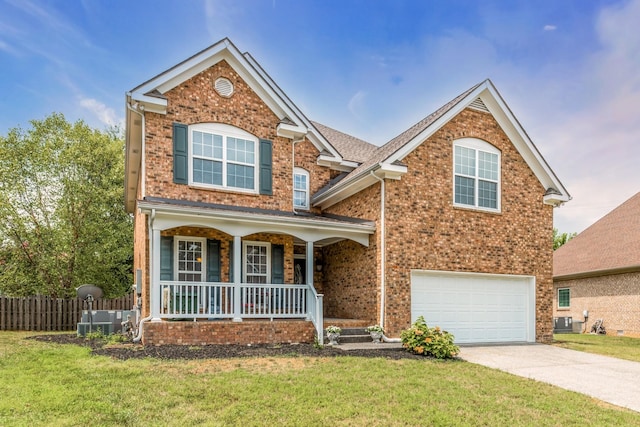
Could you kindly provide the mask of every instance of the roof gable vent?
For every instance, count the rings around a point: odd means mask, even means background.
[[[214,88],[219,95],[225,97],[230,97],[234,91],[234,87],[230,80],[225,78],[221,77],[216,79],[214,83]]]
[[[490,112],[484,103],[480,98],[478,98],[472,102],[472,103],[467,107],[472,108],[482,112],[491,113]]]

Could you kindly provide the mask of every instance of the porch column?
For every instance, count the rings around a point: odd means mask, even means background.
[[[314,245],[312,241],[306,241],[306,268],[307,284],[313,287],[314,285]]]
[[[241,272],[242,258],[242,245],[241,236],[234,236],[233,251],[233,262],[234,292],[234,316],[233,321],[240,322],[242,321],[241,312],[241,290],[240,285],[242,282]]]
[[[152,321],[153,322],[157,322],[161,321],[160,316],[160,262],[161,240],[160,229],[152,229],[151,238],[151,267],[150,288],[149,293]]]
[[[306,241],[306,270],[307,284],[309,288],[307,292],[311,295],[311,290],[314,286],[314,246],[312,241]],[[312,308],[308,306],[307,309],[307,320],[311,320],[311,312]],[[309,297],[306,301],[311,301]]]

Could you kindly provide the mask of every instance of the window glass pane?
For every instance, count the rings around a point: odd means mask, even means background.
[[[497,183],[478,180],[478,206],[483,207],[497,209]]]
[[[196,156],[201,156],[202,154],[202,132],[194,131],[193,134],[193,155]]]
[[[178,280],[183,281],[201,281],[202,277],[201,270],[202,272],[202,242],[200,241],[178,240],[178,259],[180,260],[178,263]]]
[[[570,307],[570,290],[568,289],[559,289],[558,292],[558,306],[562,308],[566,308]]]
[[[302,190],[306,191],[307,189],[307,182],[306,175],[302,174],[295,174],[294,177],[294,189],[298,190]]]
[[[455,149],[455,174],[462,174],[470,176],[475,176],[475,159],[476,154],[475,150],[464,147],[456,146]]]
[[[496,154],[479,151],[478,154],[478,177],[481,178],[488,179],[496,181],[498,180],[498,157]]]
[[[232,187],[248,189],[254,189],[254,169],[253,167],[234,164],[227,164],[227,186]]]
[[[474,201],[475,183],[474,179],[459,176],[455,176],[455,203],[470,205],[475,205]]]
[[[252,245],[248,244],[246,247],[245,259],[246,277],[247,283],[267,283],[268,266],[267,249],[268,249],[266,245]]]
[[[193,180],[194,182],[218,185],[222,185],[222,162],[193,158]]]
[[[294,206],[298,207],[302,207],[306,208],[307,206],[306,196],[306,192],[302,191],[294,190]]]
[[[255,159],[254,152],[254,145],[253,141],[244,140],[239,138],[227,137],[227,160],[229,161],[242,163],[249,164],[254,164]]]
[[[222,155],[223,144],[221,135],[214,135],[213,142],[213,156],[215,159],[219,159],[221,160],[223,156]]]

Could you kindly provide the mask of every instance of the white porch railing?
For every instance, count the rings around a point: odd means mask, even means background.
[[[320,328],[322,328],[322,301],[312,286],[306,285],[278,284],[240,284],[240,314],[234,312],[235,287],[234,283],[212,282],[194,282],[160,281],[160,318],[197,319],[254,318],[308,318],[317,326],[317,319],[320,318]]]

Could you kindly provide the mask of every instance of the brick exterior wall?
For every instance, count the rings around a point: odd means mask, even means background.
[[[146,195],[151,196],[236,206],[254,207],[292,212],[293,160],[292,141],[275,135],[279,119],[259,97],[226,62],[222,61],[179,85],[165,94],[168,103],[167,115],[145,112],[146,132],[145,156],[148,166],[146,170]],[[268,139],[273,142],[272,166],[273,174],[273,196],[250,194],[229,190],[216,190],[173,183],[173,159],[172,126],[174,122],[190,125],[201,123],[222,123],[240,128],[259,138]],[[319,152],[309,141],[296,143],[296,165],[310,171],[310,181],[314,183],[312,190],[319,188],[329,180],[329,169],[314,164]],[[213,82],[219,77],[225,77],[234,84],[234,94],[228,98],[218,95],[213,88]]]
[[[390,336],[396,336],[410,325],[411,269],[418,269],[536,276],[536,341],[545,342],[552,340],[552,207],[543,204],[544,189],[491,115],[468,109],[462,112],[402,160],[408,166],[408,173],[399,180],[386,180],[386,278],[385,329]],[[327,315],[353,313],[368,319],[377,320],[380,300],[377,263],[380,256],[377,250],[378,232],[370,238],[372,244],[368,249],[348,242],[326,248],[324,254],[329,257],[325,297],[327,304]],[[465,137],[479,138],[490,143],[502,152],[501,186],[502,213],[493,213],[453,207],[453,141]],[[379,221],[379,184],[328,209],[328,212]],[[358,293],[349,291],[353,286],[360,288]]]
[[[403,161],[408,167],[408,173],[398,181],[386,181],[387,258],[386,305],[387,329],[391,335],[396,335],[410,324],[410,273],[412,269],[418,269],[536,276],[536,341],[545,342],[552,340],[552,207],[542,203],[545,190],[491,114],[465,109],[406,157]],[[501,213],[491,213],[470,209],[454,208],[453,203],[453,141],[465,137],[479,138],[491,144],[501,151]]]
[[[544,189],[491,115],[468,109],[454,118],[403,160],[409,171],[400,181],[386,180],[386,303],[385,328],[389,336],[396,336],[410,324],[410,270],[417,269],[531,275],[536,277],[536,340],[546,342],[552,338],[552,208],[542,203]],[[279,119],[226,62],[222,61],[167,92],[167,115],[145,112],[146,196],[150,196],[285,211],[292,211],[293,142],[275,134]],[[188,125],[211,122],[228,124],[273,142],[273,195],[269,196],[175,184],[173,180],[172,125],[175,121]],[[350,241],[342,241],[317,251],[324,263],[323,271],[315,274],[316,289],[324,293],[325,316],[358,318],[377,323],[380,309],[380,265],[379,230],[369,238],[369,248]],[[463,137],[481,138],[502,151],[501,181],[502,212],[497,214],[453,207],[453,141]],[[184,344],[199,342],[206,336],[218,342],[234,342],[254,330],[248,321],[227,326],[225,322],[191,322],[163,322],[148,326],[144,339],[151,343],[176,342],[180,339]],[[375,221],[377,230],[380,226],[380,184],[376,184],[327,209],[328,213]],[[337,173],[316,164],[318,150],[306,140],[295,144],[295,165],[310,171],[311,195]],[[145,215],[135,213],[134,243],[135,247],[134,267],[144,270],[143,316],[149,313],[148,235]],[[221,242],[222,280],[229,280],[228,255],[230,236],[213,229],[180,227],[163,233],[218,238]],[[262,234],[255,236],[244,236],[244,240],[268,241],[285,245],[285,282],[293,282],[294,245],[292,236]],[[212,88],[217,77],[225,77],[234,84],[234,94],[229,98],[219,96]],[[271,330],[255,329],[258,333],[284,337]],[[223,328],[220,332],[224,338],[215,338],[214,329]]]
[[[188,80],[165,94],[168,102],[167,115],[145,112],[146,196],[286,211],[293,211],[293,163],[309,172],[311,195],[329,182],[330,170],[315,163],[319,152],[310,141],[304,140],[293,144],[291,140],[276,136],[276,130],[279,119],[249,86],[239,76],[226,61],[222,61]],[[207,189],[194,186],[175,184],[173,180],[173,153],[172,126],[174,122],[190,125],[201,123],[222,123],[238,127],[260,138],[272,140],[273,196],[262,195],[226,190]],[[134,269],[141,268],[143,272],[142,316],[150,315],[149,283],[149,257],[147,217],[136,209],[134,216]],[[234,238],[219,230],[193,227],[179,227],[163,231],[161,235],[193,236],[220,240],[221,270],[221,281],[229,282],[229,244]],[[285,283],[293,283],[293,236],[260,233],[243,237],[243,241],[259,241],[285,245]],[[219,77],[225,77],[234,84],[234,94],[228,98],[218,95],[213,88],[213,82]],[[315,272],[314,280],[318,289],[322,289],[323,273]],[[157,329],[155,341],[163,329],[155,325]],[[139,182],[138,200],[142,197],[141,186]],[[317,214],[320,209],[309,209]]]
[[[278,320],[274,321],[246,320],[242,322],[222,321],[205,321],[201,322],[185,321],[163,322],[151,322],[144,325],[143,345],[164,345],[168,344],[189,345],[226,344],[266,344],[289,343],[314,343],[315,330],[311,322],[302,320]]]
[[[589,317],[587,321],[586,330],[588,332],[597,319],[603,319],[607,334],[640,337],[640,272],[627,273],[568,280],[554,281],[553,317],[572,317],[573,321],[584,322],[583,311],[589,310]],[[566,309],[558,308],[557,292],[562,288],[570,288],[570,307]]]
[[[373,221],[376,223],[376,232],[369,237],[369,246],[365,247],[353,241],[346,240],[323,248],[323,257],[325,261],[324,304],[326,317],[350,318],[367,320],[372,324],[377,322],[380,303],[380,255],[379,250],[380,184],[375,184],[327,209],[328,213]]]

